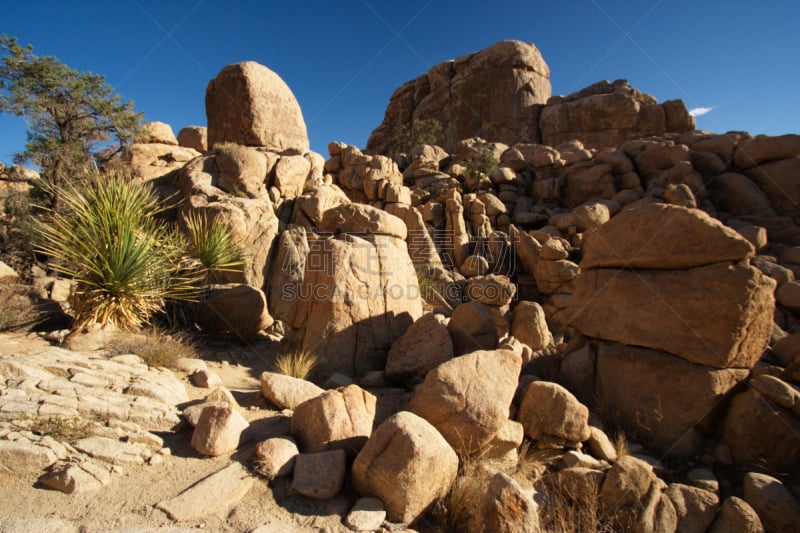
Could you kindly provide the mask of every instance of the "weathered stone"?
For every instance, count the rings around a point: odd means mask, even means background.
[[[498,339],[497,327],[491,314],[484,306],[476,302],[470,302],[458,306],[454,309],[447,328],[452,338],[455,354],[460,355],[477,350],[491,350],[497,347]]]
[[[319,364],[317,371],[325,377],[337,372],[352,376],[361,376],[372,370],[382,370],[386,363],[386,355],[390,347],[423,312],[418,281],[405,242],[397,238],[385,235],[358,236],[341,235],[314,240],[307,258],[303,281],[287,321],[288,330],[284,341],[288,349],[307,350],[317,355]]]
[[[310,453],[340,449],[344,450],[351,459],[356,455],[371,434],[376,411],[376,397],[355,385],[350,385],[341,389],[327,391],[296,406],[291,420],[291,432],[297,439],[303,452]]]
[[[367,143],[367,148],[374,152],[388,152],[397,126],[411,127],[413,119],[435,119],[444,127],[436,143],[452,153],[460,140],[477,135],[509,144],[520,141],[539,142],[537,125],[540,107],[550,95],[549,69],[535,45],[516,41],[501,41],[484,50],[460,58],[435,65],[424,75],[401,86],[391,97],[383,122],[372,134]]]
[[[143,464],[153,453],[149,447],[141,444],[129,442],[123,442],[119,440],[107,437],[99,436],[90,436],[78,440],[74,445],[76,449],[87,454],[91,457],[113,464]]]
[[[800,204],[800,186],[795,178],[800,170],[800,158],[790,158],[771,162],[749,169],[746,173],[766,195],[770,202],[777,212],[788,214],[794,212]]]
[[[535,440],[550,438],[562,439],[567,443],[581,443],[590,437],[588,422],[589,411],[567,389],[555,383],[540,381],[533,381],[526,389],[517,416],[518,421],[524,426],[526,435]]]
[[[542,111],[539,122],[543,143],[553,146],[572,139],[578,139],[588,148],[617,147],[626,140],[662,134],[669,131],[682,132],[694,129],[694,121],[681,101],[669,101],[659,105],[653,97],[642,93],[632,87],[624,80],[618,80],[612,83],[604,80],[565,97],[552,97]]]
[[[562,494],[566,496],[569,500],[574,502],[595,501],[598,497],[603,480],[604,474],[600,471],[588,468],[580,467],[563,468],[557,472],[558,487]]]
[[[188,401],[189,399],[185,386],[171,371],[165,369],[161,369],[157,372],[151,372],[135,377],[124,391],[126,394],[154,399],[168,405],[176,405]]]
[[[178,142],[170,125],[166,123],[156,121],[143,124],[137,132],[136,142],[141,143],[154,143],[178,146]]]
[[[345,519],[345,523],[352,531],[374,531],[379,529],[383,523],[386,517],[386,512],[383,502],[377,498],[367,497],[358,499]]]
[[[553,337],[547,325],[545,313],[541,305],[535,302],[525,301],[521,301],[514,309],[512,316],[511,331],[512,336],[531,348],[534,352],[550,346],[553,342]]]
[[[600,428],[590,425],[590,436],[587,442],[588,448],[595,457],[612,463],[617,460],[617,450],[606,433]]]
[[[780,286],[776,292],[775,296],[777,303],[794,311],[800,311],[800,282],[796,281],[788,281]]]
[[[762,190],[756,184],[753,180],[741,174],[733,173],[725,173],[715,177],[711,185],[711,195],[712,199],[719,209],[732,215],[774,214],[770,201]]]
[[[295,199],[303,193],[311,168],[311,162],[306,158],[302,156],[282,156],[276,164],[274,171],[274,185],[280,192],[282,197],[288,199]]]
[[[757,513],[766,531],[796,531],[800,520],[800,504],[785,485],[778,479],[768,475],[754,472],[745,473],[743,484],[744,499]]]
[[[666,351],[689,361],[717,368],[750,368],[761,355],[767,345],[772,326],[774,281],[751,266],[718,264],[709,266],[677,271],[592,269],[584,272],[578,281],[568,307],[570,314],[567,322],[587,336]]]
[[[677,483],[672,483],[665,492],[672,502],[678,516],[678,530],[688,533],[705,533],[713,522],[719,507],[719,498],[712,492],[699,488]]]
[[[180,522],[195,520],[230,509],[248,493],[255,481],[244,466],[237,462],[234,462],[224,468],[202,479],[189,487],[173,498],[158,503],[156,507],[164,512],[173,520]]]
[[[220,173],[216,185],[231,195],[252,198],[262,198],[266,192],[265,183],[268,171],[268,161],[266,155],[256,149],[235,145],[231,146],[225,145],[222,147],[218,146],[215,151],[216,157],[215,161]]]
[[[735,496],[731,496],[724,500],[716,517],[708,532],[711,533],[764,533],[764,528],[758,515],[752,507],[742,499]]]
[[[294,409],[300,404],[323,393],[325,391],[313,383],[309,381],[282,374],[267,372],[263,372],[260,377],[261,389],[264,397],[279,409]]]
[[[202,412],[193,433],[191,441],[192,448],[200,454],[212,456],[217,456],[233,452],[239,445],[242,432],[250,425],[236,409],[228,405],[209,404]]]
[[[215,287],[207,291],[200,307],[197,319],[199,324],[205,329],[213,331],[224,331],[235,337],[248,341],[256,340],[262,330],[273,324],[274,320],[269,314],[265,295],[260,289],[245,285],[236,285],[228,287]]]
[[[19,275],[9,266],[5,262],[0,261],[0,284],[12,284],[17,283],[19,279]]]
[[[409,402],[408,409],[431,423],[459,455],[468,456],[480,452],[503,426],[509,417],[509,410],[516,388],[521,366],[521,358],[509,350],[475,351],[443,363],[429,372],[424,381],[416,390]]]
[[[199,126],[186,126],[179,131],[177,138],[178,143],[181,147],[190,148],[199,152],[202,153],[208,150],[207,135],[207,128]]]
[[[468,527],[469,531],[501,531],[509,533],[538,533],[540,529],[539,525],[538,506],[529,493],[525,492],[513,478],[502,472],[498,472],[489,479],[487,490],[480,499]]]
[[[795,158],[800,156],[800,135],[794,134],[787,134],[779,136],[762,136],[742,141],[737,147],[734,158],[735,165],[741,169],[747,169],[773,161]]]
[[[533,273],[539,291],[545,294],[551,294],[556,292],[565,284],[577,278],[580,274],[580,267],[571,261],[567,260],[559,260],[553,261],[539,260],[535,265]]]
[[[734,397],[725,416],[720,440],[726,444],[734,463],[738,464],[766,466],[776,471],[785,471],[795,469],[800,462],[800,420],[797,414],[778,406],[755,389],[750,389]]]
[[[333,498],[341,491],[346,473],[346,455],[343,449],[332,450],[313,453],[301,453],[296,457],[292,485],[292,489],[302,495],[313,499],[322,500]]]
[[[191,375],[190,379],[196,387],[207,388],[211,388],[216,387],[222,384],[222,379],[216,372],[207,369],[203,370],[201,369]]]
[[[288,86],[278,75],[266,67],[251,61],[227,65],[209,84],[206,91],[206,112],[208,124],[208,144],[212,149],[217,143],[231,142],[247,146],[262,146],[279,153],[289,150],[304,152],[309,148],[306,126],[298,103]]]
[[[464,289],[464,294],[469,301],[478,302],[490,306],[499,306],[508,305],[513,298],[516,291],[515,285],[505,276],[493,275],[481,276],[471,278]]]
[[[597,352],[595,398],[605,406],[606,416],[649,445],[662,452],[677,456],[687,456],[703,450],[702,423],[732,388],[747,376],[746,369],[716,369],[694,364],[661,352],[626,345],[601,343]]]
[[[422,379],[432,369],[453,357],[454,353],[453,343],[443,317],[432,313],[426,313],[411,325],[405,333],[398,340],[394,342],[388,353],[385,371],[387,379],[398,381],[404,381],[416,378]]]
[[[53,489],[58,490],[66,494],[72,494],[89,492],[97,490],[111,482],[109,471],[95,465],[87,464],[69,464],[54,470],[39,478],[39,482],[43,485]]]
[[[14,441],[0,440],[0,467],[4,470],[12,473],[21,475],[39,472],[56,462],[57,458],[56,454],[50,448],[25,441]]]
[[[255,449],[253,459],[255,470],[260,474],[270,480],[291,475],[294,467],[295,458],[298,456],[299,452],[298,448],[293,439],[286,437],[275,437],[263,441],[258,444]]]
[[[738,261],[752,256],[754,252],[752,245],[732,229],[725,226],[702,211],[669,204],[645,203],[626,208],[586,240],[581,266],[584,270],[603,267],[634,268],[683,269],[727,261]]]
[[[9,518],[0,522],[0,529],[5,533],[27,533],[36,532],[59,533],[80,533],[79,525],[60,518]]]
[[[377,496],[385,503],[389,521],[411,524],[421,516],[434,502],[448,493],[456,477],[458,468],[458,457],[447,442],[433,426],[422,418],[410,412],[402,411],[388,418],[374,432],[353,463],[352,472],[353,484],[361,494]]]

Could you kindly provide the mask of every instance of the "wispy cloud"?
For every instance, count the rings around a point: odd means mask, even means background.
[[[696,117],[704,115],[710,112],[714,109],[714,105],[709,107],[698,107],[690,110],[689,113],[691,116]]]

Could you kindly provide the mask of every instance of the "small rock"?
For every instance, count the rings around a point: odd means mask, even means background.
[[[589,425],[590,436],[587,442],[589,449],[594,456],[609,462],[613,462],[617,460],[617,452],[615,447],[608,436],[601,428]]]
[[[764,528],[758,515],[748,503],[738,497],[732,496],[724,501],[717,516],[708,532],[711,533],[764,533]]]
[[[386,511],[383,503],[380,499],[372,497],[367,497],[358,499],[346,518],[345,523],[351,530],[358,531],[374,531],[379,529],[386,518]]]
[[[203,409],[192,437],[191,444],[196,451],[204,455],[217,456],[232,452],[238,447],[242,432],[250,425],[236,409],[228,405],[211,404]]]
[[[261,442],[256,446],[253,459],[255,470],[260,474],[270,480],[274,479],[278,477],[289,476],[292,472],[294,466],[295,460],[299,453],[297,446],[294,440],[289,437],[275,437]]]
[[[231,406],[238,409],[241,407],[231,392],[227,388],[220,386],[215,389],[204,398],[204,402],[222,402],[226,403]]]
[[[111,479],[109,472],[95,465],[86,467],[80,464],[70,464],[60,468],[56,469],[39,478],[40,483],[50,488],[69,494],[82,493],[96,490],[109,483]]]
[[[279,409],[295,409],[300,403],[326,392],[312,382],[281,374],[269,372],[263,372],[260,378],[262,392],[265,398],[273,404]]]
[[[719,483],[714,474],[710,469],[704,468],[695,468],[687,473],[687,477],[691,485],[703,489],[710,491],[719,494]]]
[[[346,452],[341,449],[329,451],[299,454],[295,459],[294,474],[292,488],[302,495],[311,498],[321,500],[332,498],[339,493],[343,485],[346,473]]]
[[[216,372],[206,369],[201,369],[191,375],[191,381],[195,386],[203,388],[210,388],[222,385],[222,379]]]
[[[715,493],[699,488],[672,482],[665,492],[672,502],[678,517],[678,530],[687,533],[704,533],[710,526],[716,515],[719,504],[719,499]]]

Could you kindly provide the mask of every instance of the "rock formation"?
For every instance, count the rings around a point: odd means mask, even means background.
[[[298,103],[290,89],[278,75],[263,65],[249,61],[226,66],[209,84],[206,91],[206,112],[208,123],[208,147],[213,149],[218,143],[232,143],[245,146],[261,146],[278,153],[290,151],[301,154],[308,151],[309,145],[305,123]]]
[[[367,150],[384,154],[390,147],[397,126],[411,126],[415,119],[435,119],[445,126],[438,144],[451,151],[461,139],[478,136],[511,144],[522,141],[539,142],[537,123],[540,110],[551,94],[550,72],[538,49],[532,44],[515,41],[502,41],[482,51],[435,65],[426,74],[406,83],[396,90],[390,100],[383,123],[373,132],[367,143]]]

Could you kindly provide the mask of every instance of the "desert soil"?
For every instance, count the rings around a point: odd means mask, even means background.
[[[221,343],[201,346],[202,356],[209,368],[217,372],[242,406],[244,415],[251,423],[249,439],[237,452],[229,456],[206,458],[195,453],[190,446],[191,428],[185,424],[171,432],[158,433],[171,452],[160,465],[126,465],[121,473],[113,474],[111,484],[93,492],[69,495],[37,485],[37,476],[24,477],[0,473],[0,524],[5,524],[4,531],[15,525],[14,531],[77,531],[88,533],[107,531],[178,531],[202,529],[209,531],[348,531],[342,520],[359,496],[349,488],[332,500],[316,501],[293,494],[288,479],[269,483],[259,476],[246,496],[231,508],[226,508],[201,519],[180,523],[173,521],[155,505],[172,497],[236,460],[249,467],[254,445],[264,438],[287,433],[290,417],[270,409],[261,395],[258,377],[262,371],[269,369],[275,356],[278,343],[266,340],[249,346],[226,345]],[[34,335],[0,334],[0,355],[12,354],[23,358],[26,352],[41,350],[47,343]],[[210,391],[192,386],[187,376],[176,372],[183,380],[192,400],[203,398]],[[64,520],[65,529],[57,529],[58,520]]]

